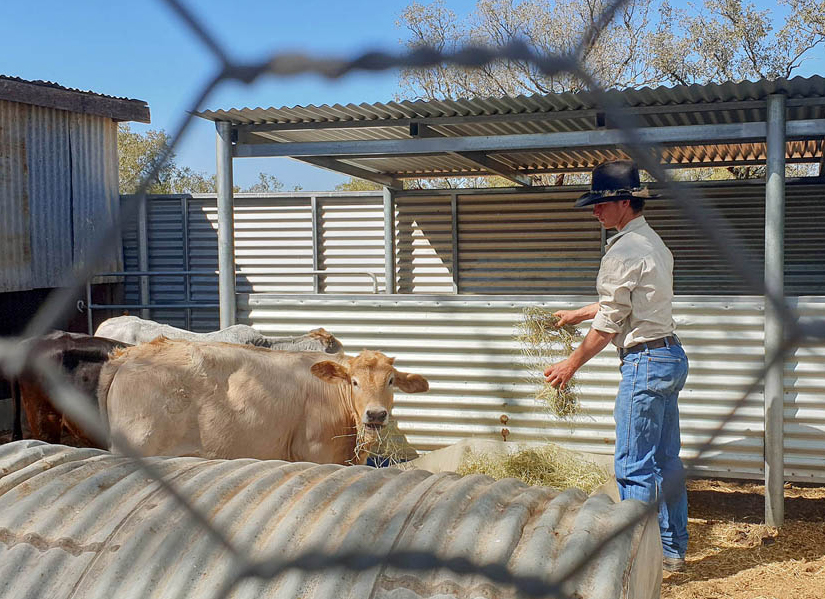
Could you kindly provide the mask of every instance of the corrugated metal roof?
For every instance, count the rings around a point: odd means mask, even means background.
[[[562,578],[581,557],[603,544],[596,557],[563,585],[564,595],[592,599],[605,597],[651,599],[659,595],[661,552],[655,514],[637,521],[645,505],[632,499],[615,504],[605,493],[589,497],[576,488],[562,492],[507,479],[498,482],[481,475],[463,477],[450,473],[243,459],[151,458],[152,466],[248,557],[288,562],[312,550],[333,556],[354,552],[383,556],[393,552],[416,551],[505,568],[515,576],[535,577],[548,582]],[[4,598],[27,597],[177,597],[209,597],[236,574],[233,556],[194,523],[178,503],[127,459],[101,451],[23,441],[0,446],[0,573],[0,593]],[[514,589],[476,574],[457,574],[445,569],[426,570],[378,564],[358,572],[333,565],[316,570],[287,569],[272,578],[252,577],[235,586],[228,597],[361,597],[390,598],[515,597]],[[628,529],[609,538],[624,525]]]
[[[410,126],[413,122],[431,129],[430,135],[447,138],[598,131],[611,128],[609,114],[605,117],[598,98],[590,92],[510,97],[404,101],[385,103],[207,110],[196,114],[205,119],[231,122],[236,126],[241,144],[360,141],[369,140],[411,140]],[[641,127],[659,127],[734,124],[765,121],[767,96],[781,92],[787,96],[787,120],[825,119],[825,77],[815,76],[780,80],[618,90],[607,91],[607,100],[638,117]],[[396,178],[490,175],[496,173],[465,155],[445,152],[412,156],[395,154],[346,156],[349,165]],[[590,147],[571,150],[486,152],[489,157],[522,175],[588,170],[606,159],[628,157],[622,150]],[[662,164],[673,166],[729,166],[765,163],[765,143],[750,142],[746,143],[682,143],[663,148]],[[788,143],[787,160],[791,162],[813,162],[823,155],[819,139]]]
[[[149,105],[143,100],[112,96],[95,92],[62,86],[53,82],[38,80],[27,80],[0,74],[0,99],[26,104],[112,118],[117,120],[134,121],[150,123]]]
[[[540,95],[436,100],[422,100],[367,104],[330,104],[284,107],[205,110],[195,114],[209,120],[227,121],[237,124],[308,123],[338,123],[346,121],[377,121],[382,120],[435,118],[571,112],[599,108],[600,104],[595,95],[589,92]],[[751,101],[763,101],[771,94],[782,92],[790,99],[825,98],[825,77],[813,76],[808,78],[798,77],[786,79],[734,82],[718,84],[646,87],[640,89],[610,90],[605,94],[608,100],[622,106],[638,108],[673,106],[674,112],[686,105],[715,104]],[[751,120],[742,114],[736,121]],[[700,111],[691,111],[694,115],[705,114]]]

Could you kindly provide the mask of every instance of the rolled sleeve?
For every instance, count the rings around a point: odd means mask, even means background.
[[[632,311],[631,294],[637,283],[639,274],[639,265],[628,266],[620,260],[604,257],[602,261],[597,279],[597,289],[599,296],[599,310],[593,320],[592,328],[607,333],[622,333],[626,320]]]

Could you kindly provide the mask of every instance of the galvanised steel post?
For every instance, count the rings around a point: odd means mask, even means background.
[[[148,200],[145,194],[139,199],[137,220],[138,230],[138,270],[146,272],[150,270],[149,266],[149,244],[148,221]],[[139,288],[140,304],[145,305],[149,305],[151,300],[150,293],[150,282],[148,276],[141,276],[139,279]],[[149,308],[141,308],[141,318],[146,319],[152,318],[151,317]]]
[[[231,124],[227,122],[216,122],[216,157],[218,237],[219,301],[220,327],[224,328],[235,324],[236,318],[235,270],[234,243],[233,190],[233,174],[232,163],[233,153]]]
[[[384,212],[384,230],[385,252],[385,292],[389,294],[395,293],[395,211],[394,194],[391,189],[384,187],[383,190]]]
[[[786,122],[786,96],[775,93],[767,98],[767,153],[765,231],[765,320],[764,343],[766,361],[780,351],[784,341],[783,323],[780,315],[769,300],[769,296],[784,299],[784,233]],[[770,526],[782,526],[784,518],[784,463],[783,440],[784,410],[784,359],[780,359],[766,371],[764,386],[765,412],[764,417],[765,439],[765,523]]]

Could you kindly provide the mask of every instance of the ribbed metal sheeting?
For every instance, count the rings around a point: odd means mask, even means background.
[[[197,115],[210,120],[227,121],[236,124],[300,123],[331,123],[353,121],[377,121],[389,119],[439,118],[444,117],[565,112],[600,108],[601,100],[589,92],[507,97],[497,97],[389,102],[385,103],[283,107],[279,108],[249,108],[202,111]],[[764,99],[772,93],[785,93],[790,99],[825,97],[825,78],[813,76],[786,79],[734,82],[714,84],[615,90],[607,92],[609,101],[618,105],[637,107],[673,107],[663,122],[653,123],[660,125],[716,124],[746,120],[765,120],[765,107],[731,110],[722,103]],[[801,106],[789,114],[790,119],[820,118],[822,106]],[[464,135],[483,135],[528,132],[520,122],[518,130],[509,131],[478,129],[478,123],[471,123],[472,131],[456,131]],[[577,129],[562,119],[553,120],[566,128],[550,130],[581,130],[594,128],[593,119],[586,118]],[[682,107],[696,104],[717,104],[717,111],[686,111]],[[494,123],[492,127],[502,127],[501,123]]]
[[[310,550],[332,554],[355,551],[378,555],[401,551],[427,551],[443,558],[467,558],[477,563],[504,566],[518,576],[560,577],[583,555],[605,542],[597,557],[564,587],[565,595],[585,599],[658,598],[661,554],[640,548],[645,526],[656,526],[654,518],[645,519],[605,543],[611,532],[639,517],[644,504],[633,500],[615,504],[605,494],[588,498],[576,488],[561,493],[547,488],[529,487],[512,478],[497,482],[487,477],[382,469],[274,461],[152,458],[153,467],[238,546],[254,557],[288,561]],[[103,452],[22,441],[0,447],[0,594],[7,599],[27,597],[82,598],[210,597],[233,573],[232,556],[189,520],[182,508],[127,459]],[[236,586],[229,597],[384,598],[516,597],[512,587],[497,585],[478,575],[456,575],[444,570],[417,571],[379,565],[358,573],[332,565],[315,573],[289,569],[273,579],[250,578]],[[637,557],[653,563],[634,564]]]
[[[32,263],[33,287],[51,287],[67,283],[73,254],[73,171],[75,167],[72,160],[72,144],[71,125],[66,112],[47,108],[28,106],[29,129],[27,135],[28,171],[31,242],[36,258]],[[117,175],[117,165],[113,173]]]
[[[538,385],[531,383],[515,337],[524,308],[539,306],[549,310],[577,307],[596,301],[594,296],[540,296],[459,298],[438,296],[369,298],[258,296],[239,297],[239,319],[271,335],[290,335],[321,326],[333,333],[349,352],[375,348],[397,358],[396,368],[428,377],[430,391],[414,395],[397,394],[393,414],[412,445],[423,452],[446,446],[468,437],[501,439],[501,414],[508,415],[509,440],[521,442],[556,442],[579,451],[611,454],[614,440],[613,406],[620,377],[615,351],[606,348],[577,374],[582,402],[582,415],[565,421],[552,418],[534,398]],[[761,385],[737,409],[730,422],[724,422],[764,364],[764,306],[762,298],[678,296],[674,305],[678,331],[690,360],[690,374],[680,400],[683,459],[694,459],[710,440],[691,473],[695,474],[752,478],[763,477],[763,433],[764,403]],[[785,479],[825,482],[825,418],[823,365],[825,354],[822,345],[800,349],[786,361],[785,428]],[[825,318],[825,298],[793,299],[803,316]]]
[[[674,256],[674,290],[678,294],[750,293],[740,275],[732,271],[697,226],[686,221],[676,202],[669,201],[669,193],[658,185],[650,188],[662,193],[662,200],[650,200],[645,207],[645,217],[669,247]],[[787,295],[824,295],[825,290],[825,213],[818,209],[825,197],[825,186],[820,183],[790,182],[785,187],[785,290]],[[759,273],[764,269],[765,233],[765,186],[763,181],[742,182],[738,181],[697,185],[694,190],[725,219],[747,251],[747,256]]]
[[[30,200],[26,146],[27,108],[19,103],[0,101],[0,162],[3,166],[3,175],[0,179],[0,216],[3,233],[0,237],[0,256],[3,264],[0,270],[0,291],[15,291],[33,288],[31,235],[29,227],[30,217]]]
[[[312,194],[238,194],[235,198],[235,252],[238,293],[286,292],[291,293],[314,293],[313,268],[313,220],[317,231],[317,269],[356,271],[345,274],[318,276],[320,293],[372,293],[372,280],[366,272],[375,273],[380,287],[384,285],[383,199],[380,192],[355,194],[325,193]],[[149,270],[217,270],[217,209],[214,195],[150,196],[148,200]],[[173,303],[187,300],[198,303],[217,303],[217,275],[197,275],[190,278],[188,296],[186,290],[186,279],[182,276],[154,276],[150,278],[152,303]],[[188,317],[185,309],[152,309],[152,318],[194,330],[214,330],[218,327],[217,311],[213,309],[192,309]],[[137,246],[136,223],[131,223],[123,246],[128,268],[137,270]],[[138,278],[130,277],[127,282],[127,301],[138,303]]]
[[[102,270],[119,271],[123,268],[122,257],[116,251],[104,262],[99,255],[91,255],[97,241],[120,221],[118,179],[117,124],[110,118],[72,113],[71,118],[71,175],[73,250],[74,265],[79,268],[91,261],[96,263]],[[109,247],[115,248],[120,246],[120,239],[116,236]],[[100,282],[117,282],[119,278],[112,278]]]
[[[4,267],[0,270],[0,292],[65,286],[73,267],[88,259],[89,250],[101,232],[117,220],[119,207],[117,183],[116,124],[108,118],[74,114],[65,111],[0,100],[0,156],[4,165],[0,188],[0,223],[3,233],[0,237],[0,256]],[[114,251],[109,261],[101,264],[99,269],[109,271],[122,269],[121,255]],[[111,245],[118,248],[118,239]]]

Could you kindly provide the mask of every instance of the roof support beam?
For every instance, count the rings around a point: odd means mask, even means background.
[[[488,173],[500,176],[522,186],[531,186],[532,182],[529,176],[522,175],[516,170],[511,168],[483,152],[451,152],[450,154],[471,162],[485,169]],[[410,136],[417,139],[424,138],[449,137],[433,129],[431,125],[417,122],[414,122],[409,125]]]
[[[529,176],[521,174],[516,170],[496,160],[483,152],[454,152],[457,156],[475,163],[482,167],[490,173],[496,175],[500,176],[516,183],[519,185],[528,187],[532,185],[532,181]]]
[[[294,159],[336,172],[345,174],[370,181],[391,189],[403,189],[403,182],[390,176],[360,168],[329,157],[318,156],[316,157],[296,157]]]
[[[480,152],[526,150],[541,150],[624,146],[629,142],[628,136],[621,130],[593,131],[492,136],[449,137],[418,139],[277,143],[235,146],[235,157],[246,157],[289,156],[293,157],[367,155],[413,155],[440,152]],[[636,130],[635,135],[638,141],[644,144],[689,143],[727,143],[765,140],[767,133],[767,122],[753,122],[752,123],[644,128]],[[820,137],[825,136],[825,119],[791,121],[786,124],[787,139]]]

